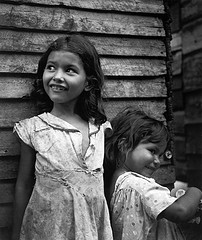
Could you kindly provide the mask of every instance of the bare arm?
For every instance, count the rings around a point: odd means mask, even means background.
[[[198,188],[192,187],[190,188],[188,188],[188,189],[184,195],[179,198],[171,205],[167,208],[161,213],[159,214],[158,219],[163,218],[165,218],[173,222],[185,222],[191,220],[194,216],[196,212],[199,205],[200,200],[202,197],[202,193]]]
[[[15,189],[14,213],[13,222],[13,229],[11,239],[14,240],[18,240],[19,238],[20,231],[24,213],[25,209],[27,205],[33,189],[33,187],[35,180],[34,175],[35,157],[35,153],[34,149],[33,149],[27,145],[25,143],[21,142],[21,155],[18,173],[18,176]]]

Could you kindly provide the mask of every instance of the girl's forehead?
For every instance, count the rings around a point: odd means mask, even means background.
[[[82,64],[82,61],[78,54],[70,52],[70,51],[59,50],[55,50],[50,53],[48,57],[48,61],[66,61],[75,62],[79,64]]]

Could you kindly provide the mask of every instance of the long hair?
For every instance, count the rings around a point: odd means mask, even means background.
[[[104,75],[101,66],[99,56],[95,48],[88,39],[78,34],[74,34],[66,37],[61,37],[54,41],[48,48],[39,61],[37,73],[37,78],[34,84],[34,89],[31,95],[35,100],[39,108],[40,113],[45,112],[51,111],[53,107],[53,103],[48,96],[45,91],[43,85],[43,75],[47,62],[49,56],[52,51],[59,51],[61,50],[70,52],[78,55],[82,61],[83,65],[86,75],[88,86],[88,91],[83,91],[79,97],[76,106],[76,110],[83,119],[87,121],[91,119],[94,119],[95,124],[99,125],[105,122],[107,118],[106,117],[102,104],[102,89],[104,82]]]
[[[119,167],[123,164],[123,159],[119,156],[122,156],[121,148],[123,147],[127,152],[135,149],[140,142],[145,143],[149,142],[156,143],[166,142],[168,146],[170,137],[168,130],[163,121],[160,121],[152,118],[142,111],[138,110],[133,107],[129,106],[122,111],[115,117],[111,120],[112,130],[107,132],[106,131],[105,148],[104,173],[105,184],[108,185],[115,169]]]

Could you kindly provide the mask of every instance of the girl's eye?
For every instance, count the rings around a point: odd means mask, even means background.
[[[71,68],[69,68],[65,71],[68,73],[75,73],[75,70]]]
[[[155,155],[156,151],[154,150],[151,150],[149,151],[153,154],[151,155]]]
[[[47,65],[46,69],[50,70],[51,71],[55,70],[55,67],[51,65]]]

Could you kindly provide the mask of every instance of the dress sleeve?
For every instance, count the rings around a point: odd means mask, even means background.
[[[176,201],[177,199],[176,197],[172,197],[170,194],[170,190],[167,188],[160,185],[153,180],[155,179],[151,179],[151,181],[143,186],[142,187],[142,201],[145,208],[148,214],[149,215],[154,218],[156,219],[159,214],[168,207]]]
[[[31,140],[31,135],[33,126],[30,120],[31,119],[26,119],[24,120],[23,120],[17,123],[15,123],[13,131],[13,133],[17,135],[17,137],[21,140],[26,144],[33,148],[34,148]]]

